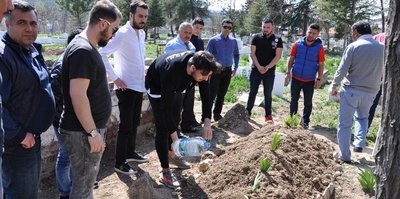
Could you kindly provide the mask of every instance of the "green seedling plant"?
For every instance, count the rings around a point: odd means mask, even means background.
[[[259,171],[258,171],[253,184],[252,188],[252,192],[254,192],[258,189],[260,185],[259,186],[261,178],[260,173]]]
[[[290,127],[288,128],[293,128],[298,126],[299,124],[299,119],[297,115],[291,115],[293,116],[289,116],[284,119],[285,126]]]
[[[361,170],[360,174],[359,172],[359,177],[358,179],[360,183],[363,190],[367,192],[371,192],[374,191],[375,184],[376,180],[375,176],[372,171],[371,169],[363,169],[365,170]]]
[[[271,152],[275,152],[278,148],[281,142],[281,137],[280,133],[276,133],[274,136],[270,145],[270,148]]]
[[[263,159],[260,163],[260,170],[263,172],[265,172],[270,168],[271,164],[271,160],[267,157]]]

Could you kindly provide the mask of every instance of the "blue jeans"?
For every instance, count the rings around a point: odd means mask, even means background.
[[[90,153],[90,146],[88,140],[88,136],[86,132],[80,131],[68,131],[60,128],[61,141],[62,140],[64,145],[68,152],[71,164],[72,174],[72,186],[71,191],[69,197],[75,199],[93,199],[93,185],[99,172],[100,162],[103,152],[95,153]],[[101,135],[104,137],[106,129],[99,129]]]
[[[250,76],[250,91],[246,108],[249,114],[251,114],[252,108],[253,108],[256,97],[260,83],[263,82],[263,89],[265,101],[264,100],[265,116],[271,115],[272,113],[272,92],[274,83],[275,75],[275,71],[273,70],[266,72],[268,73],[260,74],[259,72],[256,68],[252,68],[252,70]]]
[[[351,161],[350,143],[351,139],[351,130],[354,119],[355,121],[354,136],[354,140],[353,145],[356,147],[365,148],[365,140],[368,128],[368,122],[369,110],[372,104],[375,97],[375,94],[364,92],[349,88],[341,89],[340,96],[339,121],[337,135],[338,142],[340,150],[340,158],[345,161]]]
[[[66,149],[61,139],[62,139],[59,130],[59,128],[54,127],[55,134],[57,138],[59,147],[58,154],[56,162],[56,178],[57,188],[60,194],[60,196],[65,197],[69,196],[71,190],[72,182],[72,176],[70,163],[67,150]]]
[[[37,197],[39,186],[39,180],[41,165],[41,141],[40,136],[35,136],[35,145],[31,148],[27,149],[23,148],[21,144],[9,144],[5,143],[4,148],[2,168],[2,183],[3,181],[4,194],[7,199],[36,199]]]
[[[303,122],[307,124],[310,122],[310,118],[312,111],[312,100],[314,91],[314,87],[315,81],[307,82],[302,82],[293,78],[292,77],[291,88],[291,92],[290,111],[290,115],[294,115],[297,114],[298,110],[298,102],[300,95],[301,90],[303,90],[304,104],[303,117],[302,115],[303,121]]]

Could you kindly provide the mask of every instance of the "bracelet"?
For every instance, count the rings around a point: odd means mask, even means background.
[[[317,78],[317,81],[321,81],[321,79],[319,78]]]
[[[290,74],[289,70],[287,73],[286,71],[286,74]]]

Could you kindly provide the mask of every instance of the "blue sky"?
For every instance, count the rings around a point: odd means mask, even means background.
[[[229,3],[235,3],[235,9],[241,9],[242,5],[247,1],[245,0],[212,0],[210,1],[211,5],[209,7],[210,10],[222,10],[223,7],[228,7]]]

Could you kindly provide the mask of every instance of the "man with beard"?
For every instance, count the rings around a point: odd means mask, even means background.
[[[41,45],[34,43],[38,34],[38,17],[36,9],[31,5],[24,1],[14,1],[14,10],[6,14],[5,21],[7,32],[2,36],[0,44],[0,70],[3,80],[0,91],[3,102],[3,113],[2,117],[4,126],[4,150],[2,168],[4,194],[6,198],[36,199],[38,193],[41,164],[41,134],[48,129],[55,114],[55,104],[53,94],[50,87],[49,76],[41,51]]]
[[[172,163],[179,167],[186,166],[184,161],[172,151],[171,146],[172,142],[178,140],[177,134],[178,126],[173,115],[176,104],[182,102],[175,99],[175,95],[194,85],[198,82],[204,81],[208,81],[211,74],[219,70],[220,66],[209,52],[203,51],[196,52],[184,51],[173,51],[165,54],[157,58],[150,66],[147,72],[145,83],[155,120],[156,130],[155,146],[162,168],[162,176],[159,181],[171,188],[178,188],[180,184],[170,170],[169,164]],[[206,108],[203,132],[203,137],[207,140],[212,140],[212,132],[210,119],[211,115],[209,92],[209,84],[199,85],[201,91],[203,90],[205,95],[202,96],[202,102]]]
[[[276,36],[273,32],[274,28],[274,23],[272,19],[266,18],[262,22],[262,33],[256,34],[253,38],[251,44],[251,58],[253,62],[252,70],[250,76],[250,91],[247,104],[247,108],[249,118],[251,117],[251,113],[261,80],[263,84],[265,103],[264,101],[265,109],[265,122],[272,122],[272,112],[271,108],[272,100],[272,92],[274,83],[275,73],[275,67],[276,63],[280,60],[282,53],[283,46],[281,38]]]
[[[306,36],[300,39],[295,43],[293,44],[290,57],[287,68],[285,80],[287,84],[291,78],[291,91],[290,114],[292,116],[298,113],[298,102],[301,90],[303,90],[304,103],[304,107],[302,119],[302,125],[305,130],[309,128],[310,117],[312,110],[312,101],[314,90],[314,88],[320,88],[321,84],[321,78],[323,77],[325,54],[322,42],[318,37],[319,36],[320,28],[318,24],[311,24],[308,28]],[[315,77],[318,72],[318,78]]]
[[[135,144],[137,131],[140,119],[143,95],[145,88],[144,84],[145,80],[145,33],[143,30],[146,24],[148,17],[148,6],[142,1],[134,1],[130,6],[129,20],[125,26],[121,27],[107,45],[99,51],[102,56],[108,75],[114,82],[114,87],[118,100],[118,105],[120,113],[120,120],[116,146],[116,154],[115,171],[128,175],[136,174],[136,171],[127,163],[132,161],[139,162],[147,162],[149,158],[136,152]],[[110,63],[108,57],[112,52],[114,55],[114,68]]]
[[[67,150],[71,164],[72,174],[72,188],[70,194],[70,198],[93,198],[93,187],[99,168],[101,157],[105,148],[105,144],[103,139],[106,128],[106,124],[111,112],[111,99],[108,86],[105,67],[100,55],[96,48],[105,46],[113,35],[117,32],[121,17],[121,13],[113,3],[107,0],[103,0],[97,2],[90,11],[88,24],[81,34],[77,35],[66,48],[63,60],[62,82],[64,105],[65,108],[61,120],[60,128],[61,140]]]

